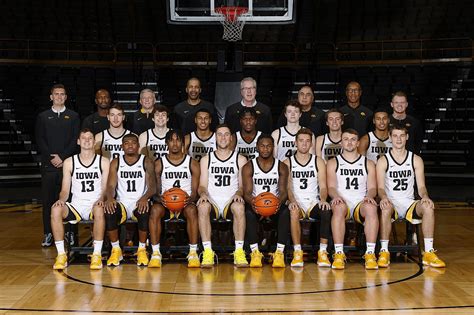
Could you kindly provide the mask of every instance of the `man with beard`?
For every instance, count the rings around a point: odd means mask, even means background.
[[[82,125],[82,129],[88,129],[92,131],[94,135],[95,135],[109,128],[109,122],[107,118],[108,111],[110,107],[111,101],[110,95],[108,91],[104,89],[99,89],[95,95],[95,102],[97,106],[97,112],[94,113],[86,117],[83,121]]]

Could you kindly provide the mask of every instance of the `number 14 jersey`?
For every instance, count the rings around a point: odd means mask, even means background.
[[[368,175],[367,166],[367,157],[360,155],[358,159],[353,162],[350,162],[344,159],[342,155],[338,155],[336,158],[337,165],[336,167],[337,189],[342,198],[348,202],[361,202],[367,193],[367,179]]]

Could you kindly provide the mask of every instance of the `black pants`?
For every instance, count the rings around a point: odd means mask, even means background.
[[[51,224],[51,208],[54,203],[58,200],[62,182],[62,168],[46,167],[42,167],[41,172],[42,195],[43,217],[43,228],[45,234],[52,233]]]
[[[277,213],[269,217],[272,220],[277,220],[277,241],[278,243],[286,245],[289,239],[290,225],[290,216],[289,211],[286,205],[281,205]],[[246,233],[245,237],[247,242],[251,244],[259,243],[258,236],[258,226],[261,216],[254,212],[251,206],[246,205],[246,211],[245,209],[246,219]]]
[[[318,205],[316,205],[311,209],[310,213],[310,217],[314,219],[316,219],[320,221],[320,238],[329,239],[329,238],[331,234],[331,223],[332,211],[330,210],[324,210],[320,209]]]

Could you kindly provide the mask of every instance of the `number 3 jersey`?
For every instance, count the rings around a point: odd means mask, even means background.
[[[168,156],[169,155],[165,155],[161,158],[162,164],[161,179],[162,193],[174,187],[180,188],[184,191],[190,196],[192,192],[192,181],[191,164],[192,160],[190,156],[186,155],[182,162],[176,165],[169,161]]]
[[[81,162],[79,154],[72,156],[72,171],[71,192],[72,196],[70,204],[77,205],[86,203],[91,205],[100,198],[102,191],[101,192],[102,174],[101,163],[102,157],[96,154],[92,162],[89,166],[86,166]],[[92,210],[92,208],[88,210]]]
[[[397,163],[392,155],[392,151],[390,150],[385,156],[387,160],[387,168],[385,176],[385,191],[389,199],[414,199],[415,174],[414,167],[414,153],[408,150],[406,157],[402,163]]]
[[[367,193],[367,179],[368,175],[367,166],[367,157],[360,155],[358,159],[353,162],[350,162],[344,159],[342,155],[335,156],[337,164],[336,168],[337,190],[341,196],[346,202],[355,203],[362,201]]]
[[[125,204],[135,202],[143,196],[147,189],[146,180],[145,157],[144,155],[140,155],[137,161],[131,165],[127,163],[123,154],[118,158],[117,169],[117,201],[121,202]],[[135,209],[127,209],[131,211]]]
[[[279,188],[278,183],[280,175],[279,172],[279,164],[282,163],[275,158],[272,166],[269,171],[266,172],[261,169],[258,162],[258,158],[250,160],[253,167],[253,195],[254,197],[258,195],[263,192],[269,192],[274,194],[275,196],[279,196]]]
[[[297,202],[302,208],[301,210],[307,211],[313,208],[319,201],[319,196],[318,173],[316,155],[310,155],[310,158],[304,166],[297,160],[296,155],[289,157],[292,188],[293,194]]]

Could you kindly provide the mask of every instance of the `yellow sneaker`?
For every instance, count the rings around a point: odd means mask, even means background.
[[[100,254],[93,254],[91,258],[90,269],[93,270],[97,270],[102,269],[103,265],[102,264],[102,258]]]
[[[332,269],[334,269],[341,270],[345,268],[345,261],[346,257],[344,253],[342,252],[337,252],[339,253],[335,253],[333,257]]]
[[[428,252],[424,252],[422,258],[423,265],[425,265],[437,268],[442,268],[446,267],[446,266],[445,262],[438,258],[435,252],[437,252],[434,250],[432,250]]]
[[[285,261],[284,254],[282,251],[278,250],[277,249],[273,255],[273,260],[272,267],[275,268],[285,268]]]
[[[293,258],[291,262],[291,267],[302,267],[304,266],[303,255],[303,251],[301,250],[295,250],[293,256]]]
[[[376,257],[374,253],[366,253],[364,256],[365,262],[365,266],[366,270],[373,270],[378,269],[378,266]]]
[[[148,256],[147,252],[145,248],[139,248],[137,251],[137,266],[147,266],[149,262]]]
[[[208,248],[203,251],[203,257],[201,265],[202,268],[210,268],[214,266],[214,256],[215,254],[213,250],[209,248]]]
[[[120,247],[116,247],[118,248],[112,248],[112,250],[109,258],[107,261],[107,266],[118,266],[120,265],[120,261],[123,260],[122,251]]]
[[[234,265],[237,267],[248,267],[249,265],[249,264],[246,258],[246,254],[244,250],[241,248],[237,249],[236,249],[233,254],[234,258]]]
[[[56,258],[53,267],[54,270],[62,270],[66,268],[68,264],[68,259],[66,254],[59,254]]]
[[[324,251],[319,250],[317,254],[317,265],[321,267],[331,267],[331,265],[330,260],[329,260],[327,251],[323,250]]]
[[[150,268],[158,268],[162,266],[162,256],[160,252],[158,251],[154,251],[149,261],[148,266]]]
[[[387,268],[390,264],[390,252],[383,250],[384,251],[380,251],[379,254],[378,263],[377,263],[380,268]]]
[[[188,268],[199,268],[200,266],[199,256],[195,250],[190,250],[187,257],[188,261]]]
[[[262,267],[262,260],[263,256],[259,250],[257,249],[251,252],[251,258],[250,267],[254,268],[255,267],[257,268]]]

